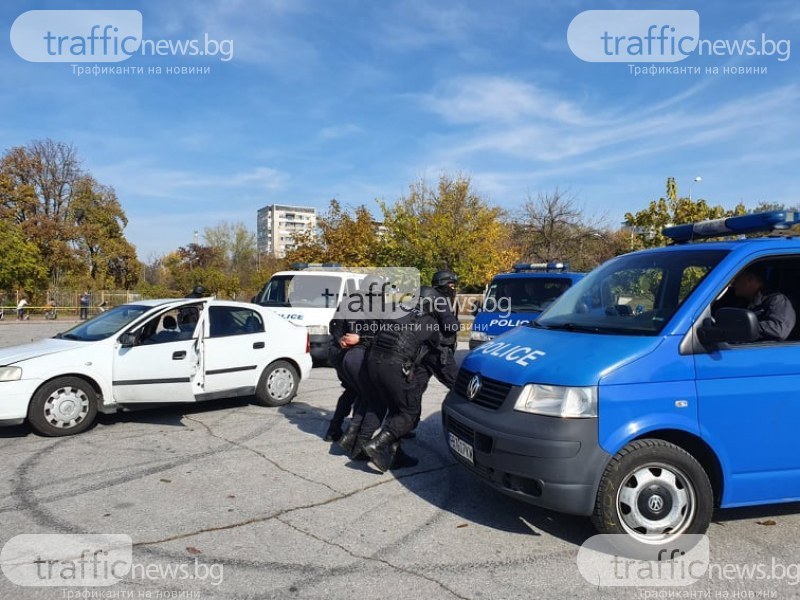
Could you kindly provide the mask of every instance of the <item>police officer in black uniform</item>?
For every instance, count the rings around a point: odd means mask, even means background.
[[[437,347],[441,339],[437,318],[433,315],[435,290],[424,286],[420,291],[420,299],[416,308],[402,318],[383,323],[380,332],[373,341],[367,363],[370,378],[378,395],[384,399],[389,414],[383,428],[378,434],[363,445],[363,451],[382,473],[391,468],[395,458],[399,456],[400,439],[411,431],[417,422],[421,409],[420,386],[415,379],[422,371],[418,367],[431,350]],[[418,460],[403,454],[403,467],[416,465]]]
[[[346,432],[339,437],[338,444],[353,458],[359,457],[362,444],[366,442],[385,416],[385,406],[381,399],[375,392],[367,370],[366,358],[373,339],[377,334],[381,322],[380,303],[379,299],[382,295],[384,280],[377,276],[369,275],[360,282],[359,291],[362,307],[358,315],[349,315],[343,326],[333,322],[334,332],[344,331],[339,337],[341,347],[344,351],[341,361],[340,377],[346,389],[340,398],[343,405],[348,401],[347,387],[356,391],[352,418]],[[348,411],[337,402],[334,418]],[[363,422],[373,429],[369,432],[361,432]],[[351,298],[349,307],[358,301]]]
[[[430,377],[434,376],[450,390],[454,386],[458,371],[458,367],[455,361],[455,353],[457,342],[457,335],[460,328],[459,322],[452,309],[454,303],[458,278],[456,274],[449,270],[439,270],[432,276],[432,287],[434,288],[433,313],[438,323],[441,334],[441,338],[438,346],[426,355],[422,363],[427,373],[417,378],[419,389],[419,395],[422,396],[427,387]]]
[[[335,369],[343,390],[337,402],[335,410],[330,422],[324,438],[327,441],[338,442],[343,434],[343,424],[345,419],[350,413],[358,395],[356,384],[350,381],[345,372],[343,366],[344,357],[351,347],[344,343],[344,337],[351,329],[346,319],[334,318],[329,325],[329,331],[332,337],[328,355],[329,362]]]

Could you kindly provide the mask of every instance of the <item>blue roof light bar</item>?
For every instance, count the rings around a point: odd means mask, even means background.
[[[569,270],[569,263],[565,262],[560,262],[553,261],[546,263],[516,263],[512,266],[513,272],[538,271],[565,271]]]
[[[794,225],[800,223],[800,212],[790,211],[769,211],[760,213],[718,219],[667,227],[662,230],[663,235],[678,243],[684,243],[695,240],[733,235],[740,235],[765,231],[782,230],[790,229]]]

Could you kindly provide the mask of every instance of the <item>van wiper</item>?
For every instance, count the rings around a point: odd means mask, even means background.
[[[538,324],[538,326],[544,327],[555,330],[562,330],[584,332],[597,333],[601,332],[601,328],[594,326],[579,325],[571,322],[567,322],[562,324],[554,324],[544,325]]]
[[[74,334],[70,334],[70,333],[65,334],[59,333],[55,338],[83,341],[83,338]]]

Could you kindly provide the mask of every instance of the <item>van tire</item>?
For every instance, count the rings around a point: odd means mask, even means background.
[[[288,404],[295,397],[299,383],[299,375],[297,370],[290,362],[283,360],[279,360],[272,363],[265,368],[259,380],[255,393],[255,399],[260,404],[271,407],[276,407]]]
[[[60,377],[43,384],[33,395],[28,411],[28,420],[34,430],[43,436],[58,437],[78,434],[92,425],[97,413],[97,395],[92,385],[84,379],[77,377]]]
[[[709,526],[713,510],[713,491],[707,474],[695,458],[677,445],[660,439],[640,439],[627,444],[609,462],[599,484],[592,521],[600,534],[627,534],[644,544],[656,544],[678,535],[704,533]]]

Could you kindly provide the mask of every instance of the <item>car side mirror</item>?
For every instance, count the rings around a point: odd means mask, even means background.
[[[125,333],[120,336],[118,340],[121,345],[121,347],[126,348],[135,346],[137,341],[137,335],[134,333]]]
[[[717,310],[713,318],[706,318],[698,329],[698,338],[702,344],[735,343],[744,343],[756,341],[759,337],[758,328],[758,321],[754,312],[746,309],[729,307]]]

